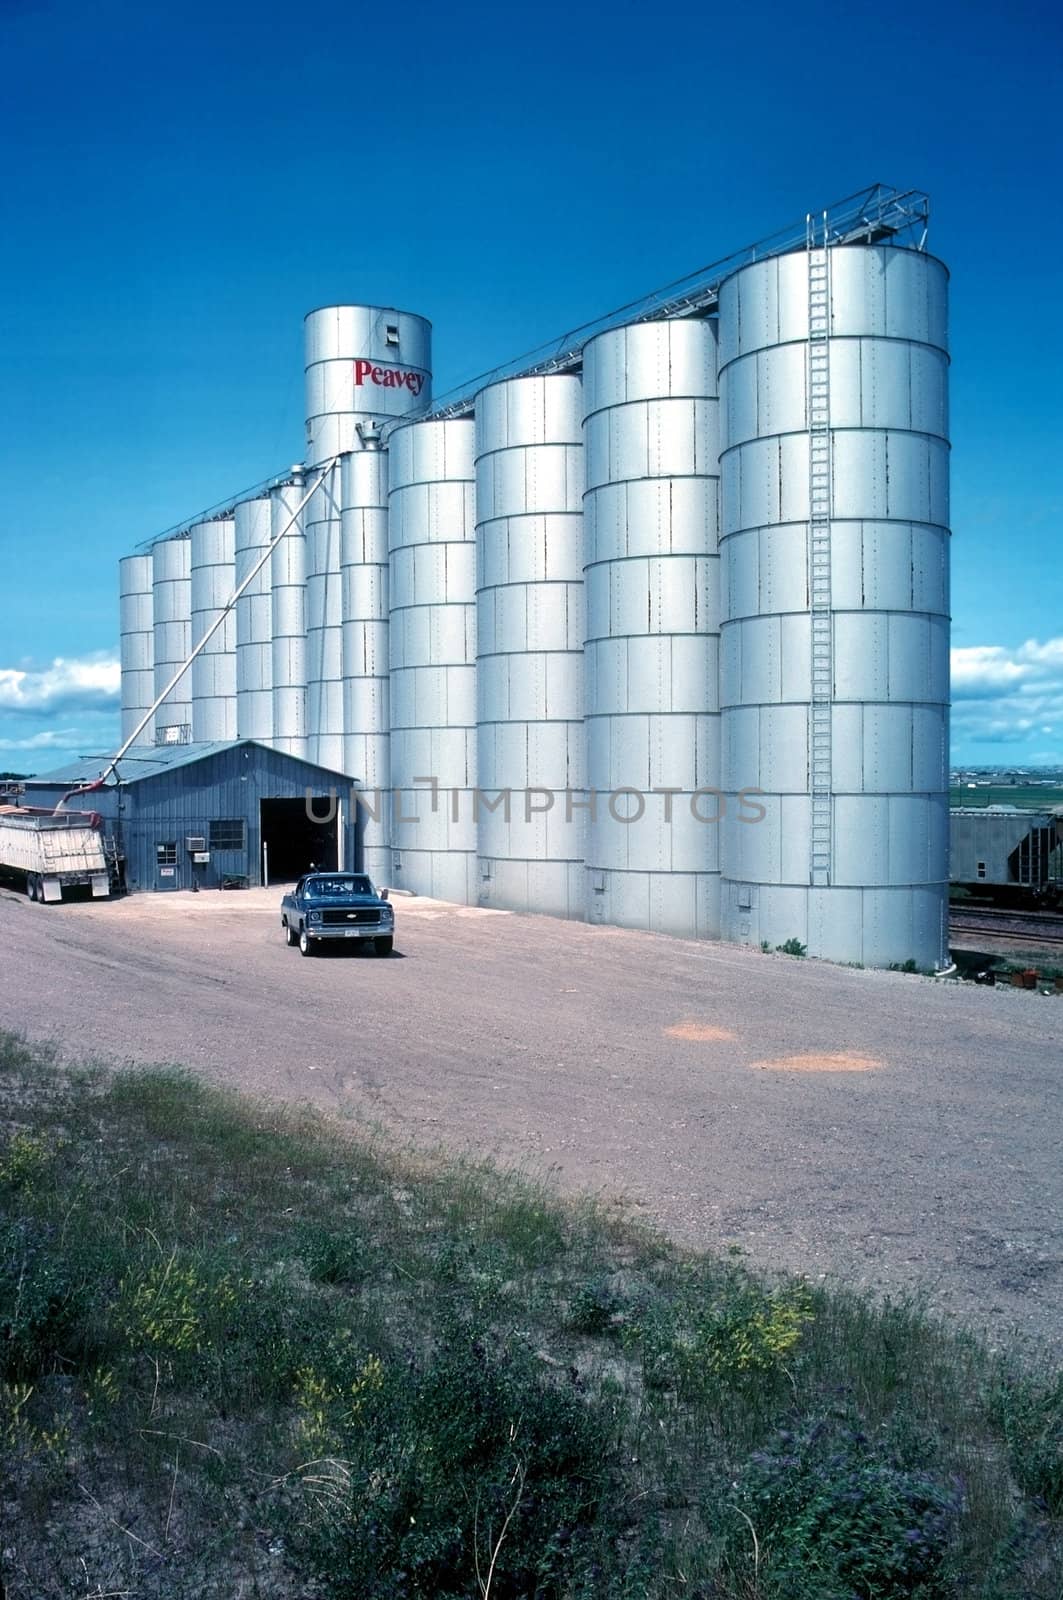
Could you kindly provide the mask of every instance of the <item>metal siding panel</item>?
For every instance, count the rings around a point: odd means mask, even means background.
[[[525,819],[523,794],[515,793],[509,822],[501,813],[481,817],[478,846],[481,865],[490,863],[490,873],[481,870],[479,896],[482,903],[567,916],[583,911],[570,897],[571,867],[582,862],[583,824],[576,818],[564,820],[564,791],[573,781],[573,747],[582,744],[583,625],[581,384],[578,378],[559,375],[506,381],[483,392],[476,401],[477,549],[477,671],[479,707],[477,770],[494,788],[541,789],[553,798],[548,816]]]
[[[403,795],[403,816],[392,822],[391,837],[398,882],[416,892],[475,903],[475,833],[471,791],[475,784],[476,679],[474,425],[469,419],[409,424],[395,430],[389,437],[390,654],[391,754],[392,782]],[[439,809],[433,814],[427,785],[414,792],[414,777],[435,777],[440,787]],[[450,793],[458,796],[459,822],[450,821]]]
[[[843,960],[941,959],[941,814],[948,691],[947,376],[944,269],[917,251],[856,245],[828,250],[831,495],[830,597],[833,668],[831,724],[833,875],[827,887],[810,888],[809,715],[811,652],[808,546],[810,443],[805,408],[809,289],[806,251],[740,270],[720,288],[724,425],[721,492],[725,536],[721,676],[726,777],[768,789],[768,821],[749,830],[723,829],[724,935],[780,943],[806,926],[812,952]]]
[[[584,503],[587,528],[587,646],[588,783],[606,797],[612,790],[668,783],[691,790],[698,775],[710,782],[718,776],[720,759],[716,688],[720,590],[717,506],[719,410],[716,385],[716,328],[710,323],[645,323],[600,335],[584,349],[588,487]],[[642,927],[660,926],[698,938],[718,934],[718,924],[705,925],[705,910],[718,905],[718,892],[701,886],[717,865],[690,823],[665,822],[663,798],[648,796],[645,816],[629,826],[609,815],[606,798],[589,828],[587,913],[592,919]],[[607,419],[611,482],[602,482]],[[595,874],[608,873],[608,890],[595,891]]]

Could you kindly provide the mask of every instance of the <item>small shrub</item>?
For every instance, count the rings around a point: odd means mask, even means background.
[[[21,1382],[13,1384],[0,1384],[0,1442],[9,1456],[17,1456],[26,1460],[59,1457],[67,1447],[69,1440],[69,1427],[64,1421],[53,1421],[50,1427],[33,1420],[31,1404],[34,1393],[33,1384]]]
[[[90,1414],[105,1413],[116,1405],[120,1397],[120,1388],[117,1375],[113,1368],[101,1366],[90,1370],[84,1382],[86,1407]]]
[[[589,1335],[596,1335],[608,1331],[614,1318],[623,1308],[623,1301],[607,1283],[599,1281],[584,1285],[576,1291],[568,1306],[567,1325],[573,1332]]]
[[[813,1315],[808,1297],[800,1288],[778,1291],[765,1295],[751,1285],[745,1292],[724,1303],[719,1309],[710,1309],[695,1325],[693,1351],[696,1366],[716,1379],[740,1380],[751,1375],[764,1376],[780,1368],[784,1359],[798,1344],[804,1326]]]
[[[21,1131],[12,1137],[0,1158],[0,1186],[12,1190],[33,1191],[50,1166],[53,1151],[44,1139]]]
[[[785,1359],[795,1348],[812,1313],[811,1301],[802,1287],[766,1292],[751,1279],[736,1274],[703,1299],[696,1296],[678,1307],[651,1304],[635,1315],[624,1331],[624,1344],[639,1351],[646,1383],[652,1388],[674,1388],[687,1398],[709,1397],[725,1383],[740,1385],[753,1378],[759,1384],[783,1370]]]
[[[11,1379],[27,1379],[56,1370],[70,1349],[84,1298],[84,1283],[64,1258],[54,1251],[51,1231],[43,1227],[30,1228],[28,1224],[16,1222],[0,1230],[0,1376]]]
[[[777,952],[800,958],[805,957],[807,953],[807,946],[795,937],[791,937],[781,944],[776,946]]]
[[[578,1564],[581,1536],[596,1516],[607,1441],[589,1403],[551,1382],[523,1351],[491,1356],[477,1340],[447,1348],[419,1373],[402,1361],[374,1368],[355,1411],[345,1395],[332,1395],[313,1382],[303,1389],[318,1437],[329,1440],[328,1458],[311,1461],[303,1478],[303,1496],[288,1538],[293,1550],[332,1600],[435,1600],[480,1594],[494,1558],[490,1600],[524,1600],[524,1596],[560,1596]]]
[[[326,1458],[342,1447],[342,1438],[346,1431],[359,1425],[374,1397],[383,1387],[383,1364],[377,1355],[369,1355],[359,1366],[350,1381],[340,1384],[331,1374],[324,1374],[311,1367],[302,1368],[296,1375],[296,1400],[299,1410],[299,1431],[301,1439],[315,1458]]]
[[[963,1502],[957,1484],[947,1484],[930,1472],[906,1469],[888,1452],[843,1418],[829,1418],[806,1423],[795,1432],[780,1432],[767,1448],[752,1455],[737,1480],[731,1506],[735,1526],[727,1532],[727,1552],[735,1576],[748,1580],[760,1573],[759,1596],[828,1600],[843,1596],[874,1596],[876,1600],[931,1600],[954,1593],[946,1566]]]
[[[354,1285],[364,1281],[375,1265],[374,1252],[351,1227],[341,1233],[318,1227],[307,1230],[301,1242],[301,1254],[309,1276],[316,1281],[332,1285]]]
[[[1039,1499],[1053,1516],[1063,1514],[1063,1375],[1062,1371],[1051,1381],[1040,1381],[1009,1373],[1002,1377],[992,1397],[992,1410],[1004,1434],[1010,1466],[1017,1482],[1026,1493]]]
[[[207,1341],[208,1332],[236,1306],[239,1286],[227,1276],[211,1276],[196,1261],[180,1261],[175,1250],[166,1262],[158,1262],[123,1279],[119,1287],[118,1321],[133,1348],[143,1346],[170,1353],[199,1352]]]
[[[916,974],[920,970],[916,961],[914,958],[909,958],[902,963],[891,963],[889,970],[893,971],[897,971],[909,974]]]

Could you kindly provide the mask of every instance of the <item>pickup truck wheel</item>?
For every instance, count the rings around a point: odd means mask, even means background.
[[[311,941],[309,934],[304,927],[299,934],[298,941],[300,953],[304,957],[308,957],[313,953]]]
[[[297,942],[297,938],[295,932],[289,924],[285,921],[284,928],[285,942],[288,947],[294,947]]]
[[[375,951],[378,956],[382,956],[391,955],[393,948],[393,936],[376,937],[375,944]]]

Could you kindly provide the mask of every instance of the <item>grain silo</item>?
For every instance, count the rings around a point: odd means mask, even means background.
[[[289,483],[277,486],[270,493],[272,539],[280,539],[269,561],[272,623],[273,747],[296,756],[306,757],[308,746],[306,694],[307,677],[306,654],[306,544],[303,513],[295,515],[307,492],[302,467],[294,467]],[[279,538],[286,526],[289,532]]]
[[[337,771],[343,770],[344,755],[343,732],[342,608],[340,557],[340,470],[338,464],[319,474],[321,483],[306,507],[304,518],[306,545],[306,647],[308,759]]]
[[[271,742],[273,734],[273,633],[270,561],[268,560],[237,602],[235,610],[236,704],[237,737]],[[238,503],[234,512],[235,540],[235,581],[238,586],[245,580],[270,544],[272,536],[271,500],[267,494]]]
[[[191,652],[191,628],[190,541],[187,535],[161,540],[152,547],[153,582],[154,681],[156,697],[161,695]],[[186,671],[158,709],[155,720],[155,738],[158,743],[185,743],[191,740],[192,705],[190,672]]]
[[[924,252],[881,245],[823,247],[810,238],[809,248],[744,267],[723,283],[720,295],[724,605],[722,683],[725,772],[729,789],[762,788],[764,818],[743,821],[740,806],[731,806],[724,831],[724,932],[730,939],[774,945],[796,938],[813,955],[880,966],[911,959],[933,969],[946,961],[948,614],[947,270]]]
[[[587,699],[588,780],[596,801],[587,846],[587,916],[593,921],[696,937],[715,937],[720,931],[718,852],[720,767],[718,676],[720,596],[718,541],[719,406],[716,381],[717,333],[713,320],[647,322],[605,332],[589,342],[583,353],[586,424]]]
[[[343,455],[340,467],[341,495],[342,675],[344,745],[343,771],[358,781],[369,802],[363,817],[363,866],[374,879],[385,884],[391,876],[390,836],[389,683],[389,568],[387,495],[388,457],[374,434],[365,448]]]
[[[229,611],[192,664],[192,739],[196,742],[229,741],[236,737],[236,693],[235,614]],[[197,646],[220,616],[235,590],[235,562],[234,523],[231,515],[196,523],[190,530],[191,632],[193,647]]]
[[[150,554],[134,554],[119,561],[120,583],[121,734],[123,742],[131,737],[153,704],[155,698],[154,645],[153,561]],[[154,718],[140,733],[138,743],[151,745],[154,739]]]
[[[392,419],[426,412],[431,399],[431,323],[419,316],[391,308],[356,305],[333,305],[314,310],[305,317],[305,405],[308,466],[318,466],[344,452],[361,448],[360,427],[375,419]]]
[[[343,636],[343,580],[341,576],[341,470],[334,457],[379,443],[381,422],[425,412],[431,400],[431,325],[424,318],[392,308],[339,304],[314,310],[305,318],[305,389],[308,466],[324,470],[325,481],[306,509],[306,631],[308,755],[334,770],[344,770],[349,752],[345,744]]]
[[[476,748],[476,578],[474,424],[470,418],[414,423],[397,428],[390,436],[389,534],[390,558],[391,777],[398,805],[392,820],[393,883],[419,893],[470,905],[476,899],[476,826],[473,813]]]
[[[583,917],[584,774],[583,681],[583,470],[581,382],[574,374],[518,377],[486,388],[476,398],[477,656],[478,891],[480,904],[567,917]]]

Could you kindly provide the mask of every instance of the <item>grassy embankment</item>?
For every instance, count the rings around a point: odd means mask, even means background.
[[[226,1096],[180,1073],[67,1072],[13,1038],[0,1035],[6,1125],[0,1126],[1,1591],[11,1600],[80,1596],[473,1600],[677,1596],[748,1600],[891,1600],[902,1596],[1058,1600],[1063,1552],[1063,1379],[991,1356],[973,1339],[936,1329],[912,1306],[881,1306],[793,1281],[766,1286],[734,1259],[693,1258],[590,1207],[564,1206],[542,1186],[483,1168],[399,1156],[306,1113],[282,1112]]]

